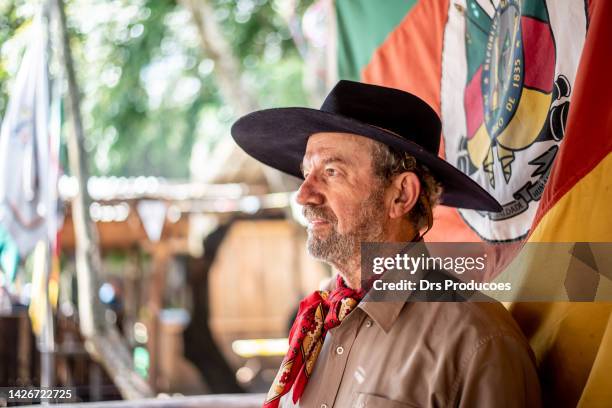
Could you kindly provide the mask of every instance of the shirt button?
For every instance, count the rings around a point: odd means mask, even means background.
[[[336,349],[336,353],[339,355],[342,355],[344,351],[343,347],[342,346],[338,346]]]
[[[322,404],[321,404],[320,408],[328,408],[328,405],[324,403]]]
[[[366,327],[368,328],[372,326],[372,322],[371,320],[367,320],[365,323]]]

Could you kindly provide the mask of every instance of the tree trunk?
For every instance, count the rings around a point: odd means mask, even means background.
[[[193,21],[197,28],[202,46],[205,53],[214,63],[214,74],[221,94],[226,103],[231,106],[238,117],[259,109],[259,105],[256,97],[251,90],[242,84],[242,72],[240,68],[240,62],[234,55],[228,42],[221,32],[220,26],[214,17],[214,12],[213,8],[208,0],[178,0],[184,7],[190,11]],[[258,165],[255,160],[246,155],[233,141],[228,138],[219,143],[218,152],[227,151],[228,149],[225,143],[231,143],[231,152],[219,170],[221,171],[228,165],[235,168],[247,166],[251,167]],[[295,179],[263,165],[261,169],[271,190],[277,192],[291,191],[298,188]],[[209,180],[210,183],[216,180]]]
[[[148,397],[154,394],[147,384],[134,370],[130,353],[119,333],[115,327],[107,324],[104,317],[104,308],[97,295],[99,284],[97,275],[101,269],[101,260],[96,232],[88,212],[91,201],[86,188],[88,176],[87,157],[83,148],[84,134],[80,112],[80,100],[66,26],[66,19],[63,0],[53,0],[59,23],[60,47],[68,85],[68,111],[74,128],[69,133],[68,148],[70,169],[78,182],[78,193],[72,202],[72,214],[76,237],[76,260],[78,295],[79,327],[84,338],[86,349],[94,359],[102,364],[124,398],[131,399]]]
[[[180,0],[184,7],[188,9],[197,28],[202,46],[208,58],[214,61],[215,67],[214,71],[216,80],[224,100],[233,107],[237,114],[243,115],[257,109],[258,105],[256,98],[248,88],[242,85],[240,62],[235,57],[230,46],[221,32],[220,27],[214,16],[214,11],[208,0]]]

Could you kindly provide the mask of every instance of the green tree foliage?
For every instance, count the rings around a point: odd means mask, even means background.
[[[9,87],[11,72],[7,65],[11,62],[7,60],[11,52],[3,49],[8,40],[14,37],[18,31],[26,25],[27,19],[22,15],[18,14],[19,6],[23,7],[23,2],[9,1],[0,1],[0,48],[3,52],[0,58],[0,118],[2,118],[6,109],[8,100]]]
[[[229,135],[229,126],[235,118],[232,109],[221,98],[215,81],[214,64],[204,53],[189,12],[172,0],[147,0],[138,4],[132,1],[114,1],[118,13],[131,14],[123,20],[111,19],[97,24],[93,29],[101,34],[83,35],[79,56],[81,61],[88,61],[89,41],[100,41],[98,46],[105,51],[100,59],[94,56],[91,66],[93,70],[81,83],[93,80],[98,83],[88,95],[90,142],[88,146],[94,157],[94,173],[121,175],[154,175],[170,177],[188,177],[190,155],[195,141],[201,141],[211,149],[219,139]],[[215,1],[215,14],[245,71],[247,86],[256,87],[262,107],[280,104],[303,104],[305,99],[301,85],[302,65],[284,22],[275,10],[275,5],[264,0],[255,1]],[[109,8],[109,0],[101,0],[99,7]],[[75,12],[73,22],[79,18]]]
[[[189,163],[193,146],[197,142],[211,149],[221,138],[229,137],[229,127],[235,118],[234,110],[222,100],[215,81],[215,67],[203,48],[189,12],[174,0],[69,0],[66,5],[78,78],[83,96],[82,108],[87,138],[86,149],[91,156],[92,175],[151,175],[180,178],[189,178]],[[255,90],[260,106],[265,107],[307,104],[302,85],[303,65],[279,9],[287,0],[213,0],[214,13],[244,72],[243,83]],[[0,23],[0,42],[12,37],[24,21],[18,11],[26,6],[24,1],[0,1],[2,16]],[[4,106],[7,91],[5,79],[9,73],[0,61],[0,110]],[[299,15],[310,5],[310,1],[297,2]]]

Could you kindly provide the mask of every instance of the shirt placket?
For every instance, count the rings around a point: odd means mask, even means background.
[[[349,356],[357,335],[360,326],[366,316],[361,310],[355,309],[339,326],[334,329],[330,330],[328,334],[330,343],[329,348],[329,356],[325,378],[324,380],[328,385],[321,394],[320,401],[321,401],[320,408],[330,408],[334,406],[340,387],[341,387]]]

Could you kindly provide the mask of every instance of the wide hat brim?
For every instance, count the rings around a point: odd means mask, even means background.
[[[428,167],[443,189],[440,203],[447,206],[493,212],[500,212],[503,208],[488,192],[468,176],[436,155],[429,152],[419,145],[393,133],[357,120],[334,113],[308,108],[292,107],[290,108],[278,108],[256,111],[242,117],[232,126],[231,133],[237,144],[247,153],[264,164],[296,177],[303,179],[300,167],[305,153],[308,138],[315,133],[330,132],[350,133],[366,137],[381,142],[399,152],[408,152],[420,163]]]

